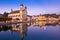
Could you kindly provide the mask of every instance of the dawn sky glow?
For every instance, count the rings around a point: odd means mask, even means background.
[[[10,12],[11,8],[14,10],[19,10],[19,8],[20,10],[19,5],[22,3],[27,6],[28,10],[27,8],[28,11],[28,14],[31,15],[41,14],[39,13],[43,14],[47,13],[45,14],[50,13],[60,13],[60,0],[0,0],[0,13],[4,13],[6,10],[6,12]]]

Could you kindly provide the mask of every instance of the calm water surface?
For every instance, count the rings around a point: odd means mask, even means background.
[[[39,25],[37,26],[37,25],[34,25],[35,24],[31,25],[30,23],[29,24],[25,24],[25,23],[24,24],[20,23],[20,24],[11,24],[11,25],[8,25],[9,27],[6,27],[7,25],[4,25],[4,26],[0,26],[1,28],[0,28],[0,40],[60,40],[60,25],[44,25],[42,26],[42,25]],[[12,28],[9,28],[9,27],[12,27]],[[9,29],[8,28],[9,28]]]

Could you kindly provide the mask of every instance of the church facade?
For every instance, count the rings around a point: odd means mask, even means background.
[[[11,11],[8,15],[9,18],[12,18],[12,21],[17,20],[22,21],[20,22],[25,21],[26,21],[27,17],[27,7],[22,4],[20,4],[20,10],[13,11],[11,8]]]

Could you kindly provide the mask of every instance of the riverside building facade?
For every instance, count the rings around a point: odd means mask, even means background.
[[[11,8],[11,11],[8,15],[9,18],[12,18],[12,22],[13,20],[14,22],[18,20],[18,21],[23,22],[21,21],[26,21],[27,17],[27,7],[22,4],[20,4],[20,10],[13,11]]]

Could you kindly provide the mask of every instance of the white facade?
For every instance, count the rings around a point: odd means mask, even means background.
[[[9,17],[13,19],[11,20],[15,19],[19,19],[21,21],[27,21],[25,20],[27,17],[27,9],[26,11],[27,8],[23,6],[23,4],[20,5],[20,10],[13,11],[13,9],[8,16]]]
[[[18,13],[14,14],[10,14],[7,16],[13,19],[17,19],[16,18],[20,19],[20,15],[19,14],[21,13]]]

